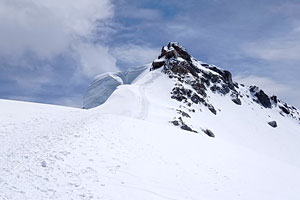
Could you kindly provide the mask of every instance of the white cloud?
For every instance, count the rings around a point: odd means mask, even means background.
[[[290,37],[287,37],[283,38],[277,38],[271,39],[267,41],[262,41],[253,43],[249,43],[245,45],[244,50],[246,54],[266,60],[271,61],[300,61],[299,53],[300,51],[300,37],[298,38]]]
[[[122,62],[128,65],[128,67],[150,63],[155,59],[157,58],[160,52],[160,49],[152,48],[145,45],[134,45],[130,44],[128,45],[124,45],[120,47],[115,48],[112,50],[112,54],[121,62]]]
[[[263,40],[258,40],[254,42],[247,43],[244,47],[244,51],[249,55],[269,61],[280,61],[289,62],[300,61],[300,55],[299,57],[300,47],[300,37],[299,33],[300,29],[300,22],[299,24],[300,16],[300,11],[299,13],[300,6],[299,2],[283,1],[280,3],[268,6],[269,10],[274,14],[282,16],[288,23],[286,24],[282,24],[282,31],[274,32],[274,36]]]
[[[106,29],[102,22],[105,22],[113,17],[113,6],[110,0],[38,0],[0,0],[0,56],[6,59],[10,66],[19,66],[24,67],[30,66],[26,62],[29,52],[32,56],[29,59],[34,59],[39,62],[45,60],[51,61],[55,56],[67,53],[74,55],[74,60],[78,61],[81,68],[77,71],[76,78],[80,78],[79,73],[82,72],[84,76],[90,77],[106,71],[116,70],[115,59],[109,54],[107,49],[99,43],[96,45],[91,42],[94,38],[94,32],[97,31],[98,35],[105,34]]]
[[[97,21],[111,18],[113,15],[113,7],[109,0],[65,0],[63,1],[57,0],[0,0],[0,51],[1,55],[9,55],[18,60],[27,51],[32,52],[43,59],[48,59],[67,50],[74,41],[89,37],[93,30]]]
[[[74,47],[75,52],[78,54],[80,64],[81,68],[80,67],[79,73],[88,77],[93,77],[101,73],[109,71],[118,71],[118,69],[116,66],[116,60],[113,56],[109,54],[108,49],[102,46],[94,44],[84,43],[80,43]]]

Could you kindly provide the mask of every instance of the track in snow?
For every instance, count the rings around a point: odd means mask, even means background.
[[[158,78],[160,74],[151,72],[153,73],[148,73],[152,75],[151,76],[150,78],[146,77],[149,79],[144,82],[140,84],[138,84],[139,88],[139,103],[138,110],[139,108],[138,115],[138,119],[145,120],[147,117],[148,116],[149,102],[146,95],[145,90],[147,87],[148,86],[154,82],[156,78]]]

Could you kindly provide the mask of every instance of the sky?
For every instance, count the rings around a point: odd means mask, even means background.
[[[77,107],[81,107],[83,96],[88,86],[96,75],[110,71],[118,71],[152,62],[160,53],[161,47],[172,41],[177,41],[187,49],[189,53],[199,60],[219,66],[232,72],[234,80],[242,83],[258,85],[268,93],[277,95],[283,100],[300,108],[300,65],[300,1],[295,0],[162,0],[39,0],[0,0],[0,98],[20,100],[54,104]]]

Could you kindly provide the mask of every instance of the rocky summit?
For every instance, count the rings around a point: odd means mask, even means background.
[[[217,115],[218,113],[217,109],[210,101],[210,97],[207,93],[208,90],[221,96],[229,96],[232,102],[237,106],[242,105],[247,98],[247,103],[254,102],[260,105],[264,109],[275,109],[282,115],[296,120],[300,122],[299,110],[278,99],[276,96],[268,96],[263,90],[256,86],[245,87],[245,85],[233,81],[231,72],[222,69],[214,65],[201,62],[192,57],[183,46],[176,42],[171,42],[166,46],[162,47],[161,53],[156,60],[153,61],[151,70],[156,70],[161,69],[169,78],[174,80],[175,84],[171,92],[171,98],[175,100],[183,103],[182,106],[190,107],[189,112],[195,112],[195,110],[199,110],[196,105],[200,104],[206,107],[212,114]],[[180,126],[182,129],[190,131],[197,132],[186,125],[182,117],[187,117],[183,115],[184,112],[179,109],[179,116],[176,120],[170,121],[176,126]],[[269,125],[277,127],[274,122]]]

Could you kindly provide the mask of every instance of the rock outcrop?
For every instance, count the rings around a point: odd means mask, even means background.
[[[275,121],[271,121],[267,123],[272,127],[275,128],[277,127],[277,122]]]
[[[153,61],[151,70],[161,69],[163,73],[167,74],[169,78],[174,80],[175,82],[174,86],[171,92],[171,98],[179,102],[189,108],[190,107],[194,108],[194,106],[198,104],[201,112],[201,106],[205,107],[214,115],[218,115],[217,109],[209,100],[209,91],[215,94],[218,94],[222,96],[226,96],[228,95],[233,103],[238,106],[242,106],[244,101],[243,98],[250,98],[250,101],[258,104],[262,106],[262,108],[270,109],[274,108],[278,109],[283,116],[289,116],[294,118],[299,121],[300,121],[299,111],[293,107],[289,106],[285,103],[280,101],[276,96],[268,96],[263,90],[256,86],[245,87],[245,85],[236,83],[232,79],[232,75],[229,71],[221,69],[214,65],[203,63],[198,61],[189,54],[184,47],[175,42],[170,42],[168,45],[163,47],[160,54],[157,59]],[[180,115],[179,119],[171,122],[176,126],[180,126],[182,129],[196,132],[192,129],[185,122],[184,123]],[[277,127],[277,123],[272,121],[268,124],[273,127]],[[213,138],[214,134],[206,130],[205,133]],[[177,114],[183,115],[182,111]]]

